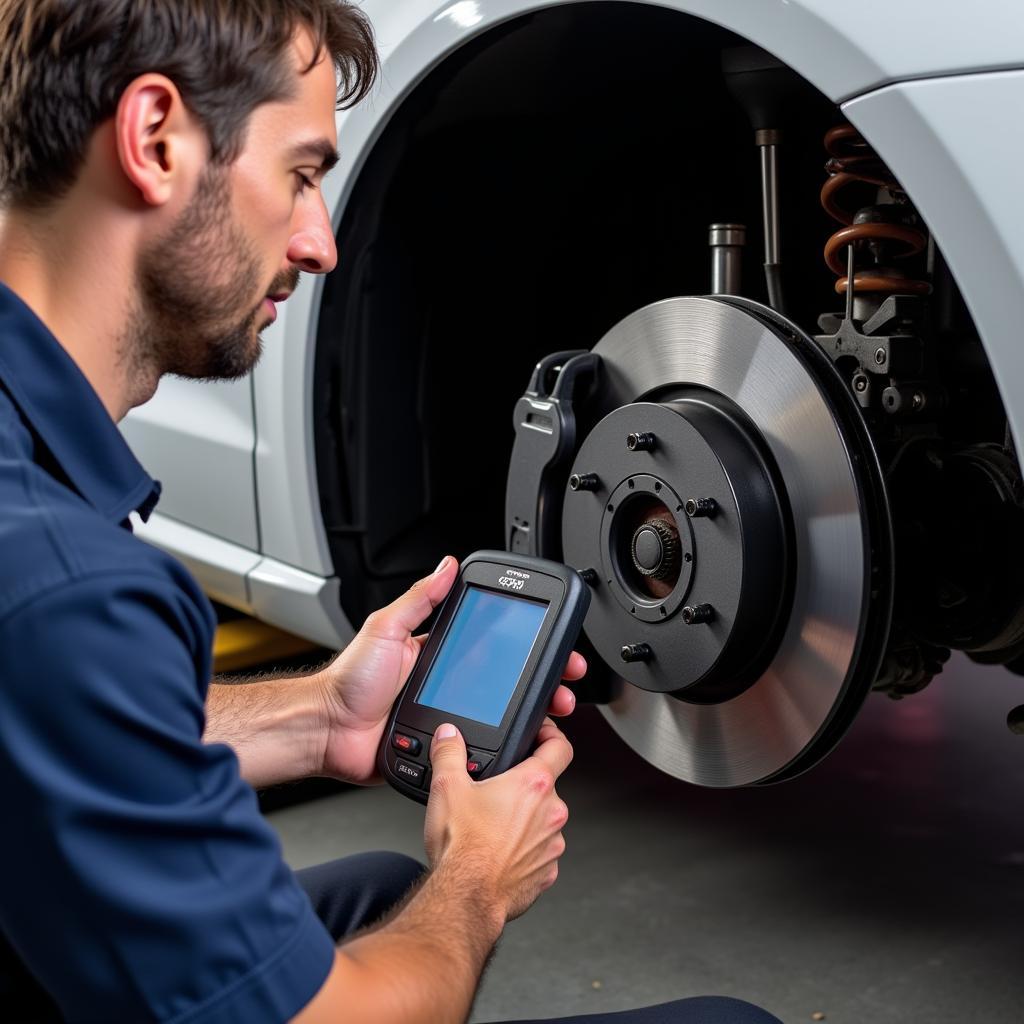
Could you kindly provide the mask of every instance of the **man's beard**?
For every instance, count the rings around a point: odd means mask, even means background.
[[[168,373],[192,379],[235,380],[247,374],[258,362],[263,348],[255,326],[263,313],[263,296],[294,291],[300,274],[294,268],[277,276],[254,308],[248,306],[261,287],[259,263],[252,244],[232,218],[227,175],[221,168],[206,169],[194,197],[175,224],[140,254],[137,267],[137,304],[121,348],[134,373],[161,376]]]

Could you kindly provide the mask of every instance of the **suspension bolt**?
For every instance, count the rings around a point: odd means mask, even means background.
[[[584,582],[590,586],[594,586],[597,584],[599,577],[596,571],[592,568],[588,568],[580,571],[579,574]]]
[[[714,608],[709,604],[704,603],[692,606],[687,605],[682,610],[682,617],[685,624],[690,625],[710,622],[714,617]]]
[[[572,491],[593,491],[597,490],[600,484],[599,476],[593,473],[585,473],[583,474],[573,474],[569,479],[569,486]]]
[[[879,347],[874,354],[874,359],[877,365],[883,365],[887,360],[887,353],[884,347]]]
[[[639,432],[628,435],[626,442],[627,448],[631,451],[651,451],[655,446],[655,434],[648,432]]]
[[[718,509],[717,502],[712,498],[701,498],[695,499],[691,498],[686,501],[685,506],[685,512],[689,518],[713,517]]]
[[[866,391],[868,386],[868,379],[864,376],[858,375],[853,380],[853,385],[855,392],[862,393]]]
[[[623,645],[621,649],[620,654],[623,661],[628,663],[644,661],[648,661],[653,655],[651,647],[645,643]]]

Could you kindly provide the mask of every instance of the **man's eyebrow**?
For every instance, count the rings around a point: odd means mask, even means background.
[[[340,160],[340,156],[336,148],[326,138],[313,141],[299,143],[288,152],[290,160],[308,159],[318,160],[321,172],[325,174],[335,167]]]

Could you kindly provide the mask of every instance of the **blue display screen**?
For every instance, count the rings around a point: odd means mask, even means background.
[[[511,597],[469,586],[451,623],[446,637],[417,698],[418,703],[492,726],[500,724],[537,636],[548,606],[546,602]]]

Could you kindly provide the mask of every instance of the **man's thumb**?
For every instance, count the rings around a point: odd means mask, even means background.
[[[467,756],[467,751],[464,739],[455,726],[447,723],[438,727],[433,738],[430,757],[434,775],[440,772],[448,772],[466,774]]]
[[[418,628],[444,599],[452,587],[454,576],[450,571],[453,566],[457,569],[459,563],[447,555],[430,576],[420,580],[388,605],[374,613],[367,620],[363,628],[368,634],[388,639],[404,640]]]

